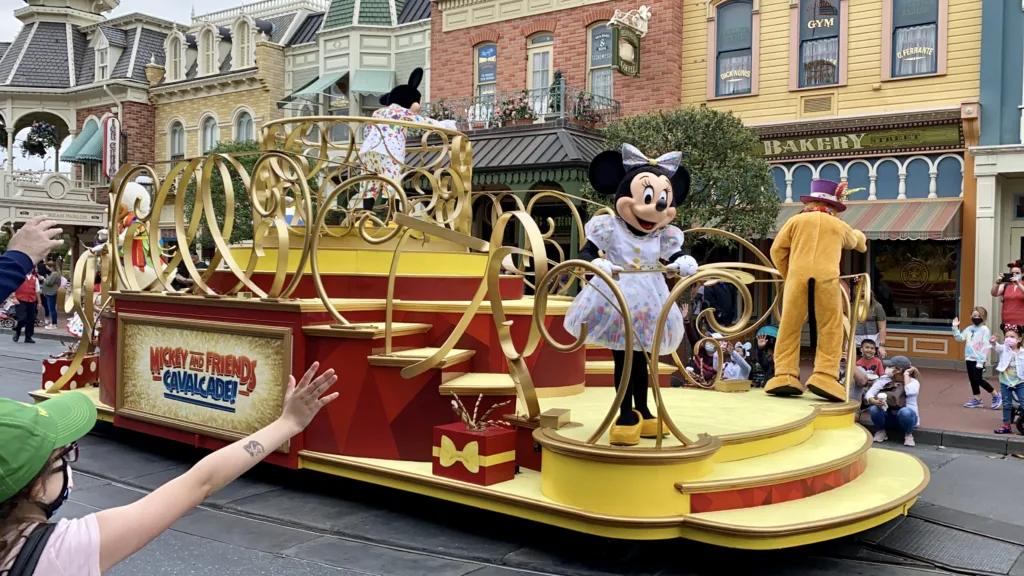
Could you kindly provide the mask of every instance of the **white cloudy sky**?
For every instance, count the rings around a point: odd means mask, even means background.
[[[194,3],[187,0],[122,0],[119,7],[106,16],[114,17],[135,12],[143,12],[161,18],[187,24],[194,6],[197,14],[212,12],[252,2],[244,0],[204,0]],[[21,22],[13,16],[14,11],[27,5],[26,0],[0,0],[0,41],[13,41],[21,27]],[[22,158],[16,143],[15,150],[15,169],[33,170],[42,169],[43,161],[37,158]],[[46,162],[47,168],[52,169],[53,161],[51,157]],[[69,170],[70,166],[62,163],[62,170]]]

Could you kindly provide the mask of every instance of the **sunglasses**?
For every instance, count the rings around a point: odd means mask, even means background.
[[[74,442],[61,450],[57,456],[57,460],[62,460],[66,463],[73,463],[77,462],[79,451],[77,442]]]

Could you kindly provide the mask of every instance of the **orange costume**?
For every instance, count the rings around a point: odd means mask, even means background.
[[[838,382],[843,340],[843,301],[840,289],[840,263],[844,249],[866,252],[866,237],[862,232],[851,227],[836,215],[846,209],[842,201],[846,185],[824,180],[812,181],[811,195],[800,197],[807,207],[803,211],[787,220],[775,239],[771,249],[771,257],[784,279],[783,306],[775,352],[775,376],[766,383],[766,392],[775,395],[798,395],[804,393],[800,381],[799,357],[802,329],[809,310],[809,295],[813,292],[814,311],[818,337],[813,373],[807,382],[807,388],[814,393],[832,401],[846,401],[845,388]]]

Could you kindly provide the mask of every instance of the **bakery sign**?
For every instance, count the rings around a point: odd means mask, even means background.
[[[104,121],[103,152],[102,165],[104,175],[109,178],[113,178],[120,168],[121,156],[121,131],[120,122],[115,116],[110,116]]]
[[[764,138],[757,147],[755,153],[769,160],[781,159],[840,156],[956,149],[963,147],[959,124],[940,125],[878,130],[868,130],[778,138]]]

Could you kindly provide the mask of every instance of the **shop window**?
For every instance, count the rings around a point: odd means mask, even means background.
[[[235,123],[235,141],[242,142],[254,140],[253,119],[249,113],[242,111],[237,117]]]
[[[887,61],[883,71],[883,79],[892,79],[945,73],[945,28],[948,11],[948,0],[885,0],[883,7],[885,11],[883,24],[886,28],[883,33],[890,49],[882,55]]]
[[[715,32],[715,40],[716,96],[730,96],[752,94],[753,60],[753,8],[751,0],[733,0],[717,6],[717,24]]]
[[[840,83],[840,58],[846,56],[841,53],[840,31],[842,27],[842,16],[840,8],[840,0],[801,0],[799,6],[799,18],[795,20],[799,23],[798,47],[798,87],[830,86]]]
[[[872,260],[875,297],[885,310],[890,324],[910,325],[925,328],[946,328],[951,320],[958,315],[957,307],[959,256],[959,241],[924,241],[889,240],[883,241],[872,241],[870,247]]]
[[[607,24],[600,24],[591,27],[588,36],[588,89],[591,94],[600,98],[613,99],[612,33]]]
[[[170,142],[170,160],[180,160],[184,158],[185,154],[185,133],[183,125],[179,122],[174,122],[171,127],[169,132]]]

